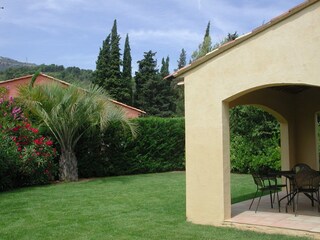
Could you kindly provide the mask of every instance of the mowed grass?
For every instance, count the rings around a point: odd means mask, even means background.
[[[186,222],[185,213],[185,173],[180,172],[172,173],[150,174],[141,175],[112,177],[91,180],[74,183],[65,183],[39,187],[24,188],[10,192],[0,193],[0,239],[115,239],[146,239],[150,240],[157,239],[247,239],[296,239],[292,236],[270,235],[224,227],[201,226]],[[246,175],[232,175],[232,200],[236,201],[249,194],[254,192],[255,188],[250,176]]]

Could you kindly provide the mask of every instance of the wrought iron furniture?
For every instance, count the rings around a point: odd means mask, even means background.
[[[298,211],[299,193],[304,193],[311,201],[313,207],[316,200],[318,207],[318,212],[320,212],[320,203],[319,192],[320,176],[319,172],[316,171],[312,169],[301,169],[301,170],[297,172],[294,178],[293,193],[293,197],[296,196],[296,200],[292,200],[295,202],[294,208],[295,216],[297,215]]]
[[[277,199],[279,204],[279,197],[278,192],[282,188],[277,185],[277,178],[275,177],[264,175],[257,173],[252,173],[252,175],[254,182],[256,186],[256,191],[251,203],[249,209],[251,209],[253,203],[259,192],[260,192],[260,194],[258,202],[256,207],[255,212],[257,212],[260,202],[261,198],[264,194],[265,192],[269,192],[271,204],[271,208],[273,208],[274,198],[275,200],[275,195],[277,195]],[[274,195],[273,197],[271,196]]]

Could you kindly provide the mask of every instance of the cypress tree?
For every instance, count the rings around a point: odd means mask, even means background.
[[[101,48],[100,49],[97,61],[96,62],[96,69],[94,73],[93,83],[98,85],[104,88],[106,88],[105,83],[106,79],[110,78],[109,77],[110,67],[110,48],[111,50],[110,41],[110,33],[105,40],[104,40]]]
[[[117,22],[115,19],[114,22],[111,32],[111,40],[110,45],[111,43],[110,56],[110,67],[109,78],[107,78],[105,83],[106,89],[109,93],[111,97],[120,101],[122,101],[122,88],[121,73],[120,68],[121,62],[120,55],[121,57],[120,50],[120,37],[117,32]]]
[[[161,67],[160,72],[161,77],[163,78],[169,75],[169,57],[167,57],[166,60],[163,58],[162,59],[162,63]]]
[[[185,52],[184,47],[181,51],[179,58],[178,62],[177,60],[178,65],[178,69],[177,70],[182,68],[186,66],[186,50]]]
[[[176,79],[172,81],[173,90],[175,98],[175,103],[174,101],[175,107],[175,114],[178,116],[183,116],[184,114],[184,87],[182,86],[178,86],[178,79],[177,81]],[[186,66],[186,51],[183,49],[182,49],[179,57],[178,64],[178,69],[175,70],[178,70]]]
[[[210,20],[207,25],[207,26],[204,38],[205,40],[205,38],[210,36]]]
[[[210,21],[209,21],[207,26],[206,29],[203,41],[198,47],[198,49],[193,52],[191,58],[191,62],[192,62],[204,56],[208,53],[213,50],[212,43],[210,35]]]
[[[132,87],[132,63],[131,50],[129,42],[129,38],[128,33],[126,36],[124,49],[123,60],[123,66],[122,77],[124,84],[124,86],[123,93],[124,91],[123,102],[130,105],[133,103],[132,94],[133,96]]]

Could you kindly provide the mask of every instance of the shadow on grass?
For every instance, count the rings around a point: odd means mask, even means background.
[[[251,194],[247,194],[235,197],[232,197],[232,202],[231,200],[232,204],[233,204],[244,201],[252,199],[254,197],[255,193],[249,193]]]

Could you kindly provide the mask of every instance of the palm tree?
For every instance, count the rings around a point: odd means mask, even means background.
[[[99,126],[101,132],[105,131],[112,121],[120,121],[123,127],[129,128],[134,135],[135,133],[135,126],[127,119],[123,110],[113,105],[102,88],[92,85],[85,90],[81,88],[71,85],[67,88],[57,84],[51,84],[49,85],[38,85],[33,87],[27,86],[20,87],[19,92],[20,100],[23,105],[40,119],[41,123],[47,126],[50,130],[59,144],[61,149],[61,153],[59,163],[59,179],[65,181],[78,181],[78,176],[77,159],[75,153],[75,148],[79,140],[83,134]]]

